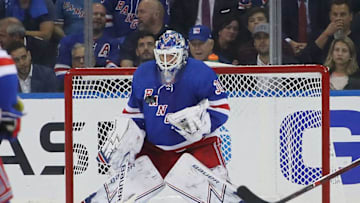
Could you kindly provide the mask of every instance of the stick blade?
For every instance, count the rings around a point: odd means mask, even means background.
[[[242,198],[241,199],[245,201],[245,203],[270,203],[268,202],[263,200],[259,197],[256,195],[245,186],[240,186],[239,188],[238,186],[237,192],[238,196]]]

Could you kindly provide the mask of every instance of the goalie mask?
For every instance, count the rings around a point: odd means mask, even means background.
[[[188,46],[187,42],[180,33],[178,33],[172,30],[168,30],[163,34],[162,34],[156,42],[154,51],[156,62],[159,68],[161,77],[163,83],[168,84],[173,84],[175,80],[175,77],[177,73],[186,63],[188,56]]]

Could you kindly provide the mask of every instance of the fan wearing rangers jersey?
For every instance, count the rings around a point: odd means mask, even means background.
[[[9,55],[0,47],[0,139],[7,139],[11,141],[15,139],[20,128],[20,118],[22,114],[19,107],[21,106],[16,96],[18,88],[17,70],[13,61]],[[4,203],[8,202],[12,197],[12,193],[9,181],[5,172],[2,161],[0,158],[0,203]]]
[[[107,62],[110,58],[115,61],[119,53],[120,41],[116,38],[114,38],[112,34],[104,31],[106,21],[105,17],[106,13],[106,9],[102,4],[98,3],[93,3],[93,33],[94,43],[93,45],[95,61],[95,67],[104,67],[108,65]],[[63,38],[60,42],[59,47],[59,51],[56,64],[55,65],[55,70],[56,75],[59,79],[61,85],[65,73],[72,67],[72,62],[71,51],[73,47],[76,43],[84,43],[84,33],[75,34],[69,35]]]
[[[225,168],[223,159],[220,150],[220,141],[216,134],[216,130],[228,120],[229,107],[226,95],[214,71],[201,61],[192,58],[188,58],[188,45],[184,38],[178,33],[168,29],[159,39],[154,50],[156,60],[154,60],[141,64],[134,74],[133,79],[132,93],[126,107],[122,112],[134,120],[140,128],[145,131],[145,141],[142,149],[138,156],[144,155],[148,155],[162,176],[165,177],[168,172],[176,162],[181,155],[186,152],[191,154],[209,168],[214,168],[218,166]]]
[[[116,37],[124,37],[133,31],[137,29],[138,23],[138,19],[137,12],[139,4],[141,0],[103,0],[103,5],[105,6],[108,13],[107,18],[107,24],[106,29],[115,32]],[[164,7],[165,11],[164,20],[165,25],[169,22],[170,10],[169,0],[159,0]]]

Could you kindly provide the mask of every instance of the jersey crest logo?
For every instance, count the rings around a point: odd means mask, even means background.
[[[125,15],[127,15],[128,14],[129,6],[128,5],[124,6],[124,7],[120,12],[120,14]]]
[[[115,10],[122,10],[123,6],[125,5],[125,1],[118,1],[117,6],[116,4]]]
[[[152,95],[153,93],[153,89],[145,89],[144,99],[146,103],[148,103],[149,106],[158,106],[158,95]]]
[[[127,15],[125,21],[125,22],[129,22],[130,23],[135,19],[136,15],[133,13],[127,13]]]
[[[132,29],[136,29],[138,24],[138,19],[135,19],[131,22],[130,27]]]
[[[110,44],[108,43],[104,43],[104,44],[98,53],[98,57],[107,57],[109,55],[110,51],[111,47],[110,49]]]
[[[168,105],[164,104],[166,105],[158,105],[158,110],[157,108],[156,116],[163,116],[167,113],[166,112]]]
[[[173,113],[167,113],[164,119],[164,123],[166,124],[170,124],[168,117],[168,116],[172,114]]]

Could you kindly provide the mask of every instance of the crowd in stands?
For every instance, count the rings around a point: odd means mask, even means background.
[[[269,55],[270,45],[269,2],[264,0],[102,0],[92,0],[94,54],[91,66],[109,68],[136,67],[145,61],[154,59],[155,40],[168,28],[179,32],[189,40],[190,54],[193,58],[205,61],[211,60],[234,65],[270,65]],[[13,58],[17,66],[20,83],[19,92],[63,92],[63,76],[71,68],[84,68],[85,49],[84,44],[84,20],[85,12],[83,0],[0,0],[0,44]],[[284,64],[322,64],[330,68],[331,88],[336,90],[349,89],[360,89],[360,77],[358,64],[360,60],[360,0],[282,0],[282,50]]]

